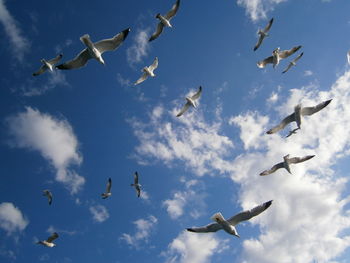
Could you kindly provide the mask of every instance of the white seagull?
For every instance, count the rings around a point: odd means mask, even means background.
[[[50,60],[41,59],[41,61],[43,64],[38,71],[33,73],[32,75],[35,76],[37,76],[43,73],[47,70],[53,72],[54,66],[56,64],[60,61],[63,55],[61,54],[58,55],[58,56]]]
[[[156,31],[155,31],[151,37],[150,36],[149,42],[154,40],[159,37],[159,36],[162,32],[164,27],[172,27],[171,23],[170,25],[170,20],[175,16],[178,10],[180,4],[180,0],[177,0],[175,4],[174,4],[169,12],[164,16],[162,16],[159,12],[156,16],[160,21],[158,24]]]
[[[45,196],[49,199],[48,200],[49,205],[51,205],[53,197],[52,194],[49,190],[43,190],[43,196]]]
[[[60,65],[56,66],[56,68],[63,70],[79,68],[85,66],[88,60],[94,58],[99,62],[104,65],[105,63],[102,57],[102,54],[107,51],[112,51],[118,48],[123,42],[126,38],[129,32],[130,32],[130,28],[128,28],[119,33],[114,37],[109,39],[105,39],[94,43],[90,40],[90,36],[87,34],[84,35],[79,39],[88,47],[83,50],[73,59],[67,62]]]
[[[111,193],[112,181],[110,177],[108,180],[108,182],[106,188],[106,192],[101,194],[102,198],[105,199],[111,196],[113,194]]]
[[[155,75],[153,71],[158,67],[158,58],[156,57],[153,63],[153,64],[148,67],[147,66],[142,69],[141,72],[144,72],[142,76],[133,84],[136,85],[137,85],[144,81],[149,77],[147,76],[154,77],[155,77]]]
[[[217,232],[217,231],[222,229],[226,232],[232,235],[239,237],[241,236],[239,236],[235,227],[238,223],[251,219],[253,217],[258,215],[267,209],[271,205],[273,200],[264,203],[250,210],[247,210],[237,214],[226,220],[224,218],[220,212],[215,214],[211,217],[212,220],[216,222],[202,227],[199,227],[187,228],[187,231],[199,233]]]
[[[51,247],[51,248],[57,245],[52,242],[52,241],[59,237],[57,233],[55,232],[48,238],[46,239],[48,240],[38,241],[37,244],[41,244],[47,247]]]
[[[134,174],[134,183],[130,185],[134,187],[137,193],[137,196],[140,197],[141,191],[141,184],[138,183],[138,180],[139,176],[137,170]]]
[[[258,33],[259,37],[258,41],[255,46],[254,48],[254,52],[255,51],[259,48],[263,41],[265,37],[269,36],[268,33],[268,32],[270,29],[272,25],[274,19],[272,18],[267,25],[263,30],[259,29]]]
[[[294,60],[290,62],[288,66],[282,73],[286,73],[292,66],[296,66],[296,62],[303,56],[303,52],[297,56]]]
[[[186,97],[186,103],[181,110],[176,116],[176,117],[180,117],[182,114],[188,110],[190,106],[193,106],[195,109],[197,106],[194,100],[197,100],[200,96],[202,91],[202,87],[200,86],[197,92],[191,97]]]
[[[272,134],[277,132],[280,130],[284,129],[285,126],[294,121],[297,123],[297,126],[300,130],[301,124],[301,116],[307,116],[316,113],[326,107],[332,100],[332,99],[320,103],[317,105],[313,107],[301,107],[301,104],[298,104],[298,105],[294,107],[294,112],[282,120],[281,123],[267,131],[266,133],[268,134]]]
[[[295,53],[297,51],[303,46],[299,45],[294,47],[289,50],[284,50],[282,51],[281,52],[279,47],[274,50],[273,49],[272,56],[268,57],[261,61],[257,62],[257,66],[260,68],[264,68],[266,65],[270,63],[273,64],[273,67],[276,67],[279,63],[281,59],[284,59]]]
[[[260,176],[265,176],[275,172],[277,170],[281,168],[285,168],[291,175],[290,166],[290,164],[295,164],[303,162],[308,160],[314,157],[316,155],[310,155],[302,157],[297,157],[289,158],[290,155],[289,154],[283,157],[284,161],[277,164],[272,167],[271,169],[267,170],[264,171],[260,173]]]

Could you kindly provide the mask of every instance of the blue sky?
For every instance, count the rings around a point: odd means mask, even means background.
[[[350,44],[350,2],[346,0],[313,0],[303,1],[281,0],[181,1],[180,9],[172,21],[173,28],[165,28],[161,36],[150,43],[146,42],[158,23],[154,16],[159,12],[165,14],[176,1],[88,1],[30,1],[0,0],[0,55],[2,59],[0,81],[1,155],[0,214],[0,262],[7,262],[178,262],[245,262],[350,262],[349,162],[350,146],[350,70],[346,57]],[[62,52],[64,61],[69,60],[84,48],[78,37],[88,33],[93,41],[109,38],[130,27],[131,31],[125,41],[116,51],[104,53],[105,67],[93,59],[85,67],[77,70],[48,72],[38,77],[31,76],[41,65],[40,58],[50,59]],[[212,234],[187,233],[185,228],[208,224],[213,213],[220,212],[227,217],[272,199],[273,206],[257,217],[236,227],[241,238],[233,237],[222,231]],[[332,98],[332,103],[319,113],[304,119],[301,131],[285,140],[289,128],[275,135],[265,135],[266,131],[293,111],[295,104],[310,106]],[[280,74],[297,54],[284,60],[274,69],[269,65],[264,70],[257,67],[256,62],[269,56],[274,48],[288,49],[301,44],[303,56],[287,74]],[[312,160],[292,167],[292,176],[281,170],[267,177],[259,177],[260,172],[281,161],[286,153],[293,156],[316,155]],[[179,118],[174,117],[185,102],[185,97],[194,93],[201,84],[203,90],[198,109],[191,109]],[[142,68],[151,64],[156,56],[160,65],[155,71],[156,76],[135,87],[133,83],[140,77]],[[257,51],[253,52],[258,30],[273,17],[274,21],[268,37]],[[38,240],[45,239],[54,231],[58,232],[57,247],[51,249],[34,244]],[[139,200],[131,186],[134,171],[139,172],[144,194]],[[113,181],[112,196],[104,201],[100,197],[110,176]],[[54,197],[52,207],[42,195],[43,189],[50,189]]]

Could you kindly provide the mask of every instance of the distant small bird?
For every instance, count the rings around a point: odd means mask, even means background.
[[[292,66],[296,66],[296,62],[303,56],[303,52],[297,56],[294,60],[290,62],[288,66],[282,73],[286,73]]]
[[[156,16],[160,21],[158,24],[156,31],[155,31],[151,37],[150,36],[149,42],[154,40],[159,37],[159,36],[162,32],[164,27],[172,27],[171,23],[170,25],[170,20],[175,16],[178,10],[180,4],[180,0],[177,0],[175,4],[174,4],[169,12],[164,16],[162,16],[159,12]]]
[[[38,241],[37,244],[39,244],[43,245],[47,247],[51,247],[51,248],[57,245],[52,242],[52,241],[59,237],[59,235],[55,232],[48,238],[46,239],[48,240]]]
[[[196,100],[201,96],[202,88],[201,86],[200,86],[197,92],[191,97],[186,97],[186,103],[181,110],[176,116],[176,117],[180,117],[182,114],[188,110],[190,106],[193,106],[195,109],[197,106],[194,100]]]
[[[102,198],[105,199],[111,196],[113,194],[111,193],[112,181],[110,177],[108,180],[108,182],[106,188],[106,192],[101,194]]]
[[[53,197],[52,193],[48,190],[43,190],[43,196],[45,196],[49,199],[48,200],[49,205],[51,205]]]
[[[308,160],[314,157],[316,155],[310,155],[302,157],[297,157],[289,158],[290,155],[289,154],[283,157],[284,161],[277,164],[272,167],[271,169],[263,171],[264,172],[260,173],[260,176],[265,176],[275,172],[277,170],[281,168],[285,168],[291,175],[290,164],[295,164],[303,162]]]
[[[102,54],[107,51],[112,51],[117,49],[121,45],[128,35],[130,28],[128,28],[119,33],[115,36],[109,39],[105,39],[94,43],[90,40],[90,35],[86,34],[80,37],[81,42],[87,46],[87,47],[78,54],[74,59],[59,65],[55,67],[62,70],[74,69],[82,67],[86,64],[88,60],[94,58],[99,62],[104,65],[105,63],[102,57]]]
[[[137,196],[140,197],[141,193],[141,184],[137,183],[139,182],[139,176],[137,170],[134,174],[134,183],[130,185],[134,187],[137,193]]]
[[[41,59],[41,61],[43,64],[38,71],[32,74],[33,76],[37,76],[43,73],[47,70],[51,71],[52,72],[54,68],[54,65],[58,63],[61,59],[63,55],[61,54],[58,55],[58,56],[50,60],[46,61],[45,59]]]
[[[259,29],[258,33],[259,37],[258,41],[255,46],[254,48],[254,52],[255,51],[259,48],[263,41],[265,37],[269,36],[268,33],[268,32],[270,29],[272,25],[274,19],[272,18],[263,30]]]
[[[296,128],[290,131],[289,132],[287,136],[285,137],[287,138],[291,136],[292,135],[298,133],[296,131],[300,129],[301,128]]]
[[[260,68],[264,68],[267,64],[273,64],[274,69],[279,63],[281,59],[284,59],[295,53],[297,51],[303,46],[300,45],[295,47],[294,47],[289,50],[284,50],[282,51],[281,52],[279,47],[274,50],[273,49],[272,56],[268,57],[261,61],[257,62],[257,66]]]
[[[216,222],[202,227],[199,227],[187,228],[187,231],[199,233],[217,232],[217,231],[222,229],[226,232],[232,235],[239,237],[238,233],[235,227],[240,222],[248,220],[258,215],[267,209],[271,205],[273,200],[264,203],[250,210],[247,210],[237,214],[227,220],[226,221],[220,212],[215,214],[211,217],[212,220]]]
[[[144,81],[149,77],[147,76],[154,77],[155,77],[155,75],[153,71],[158,67],[158,58],[156,57],[153,63],[153,64],[148,67],[147,66],[142,69],[141,72],[144,72],[142,76],[133,84],[136,85],[137,85]]]
[[[297,126],[300,130],[301,126],[301,116],[307,116],[316,113],[326,107],[332,100],[332,99],[320,103],[317,105],[313,107],[301,107],[301,104],[298,104],[298,105],[294,107],[294,112],[282,120],[281,123],[267,131],[266,133],[268,134],[272,134],[277,132],[285,128],[285,126],[294,121],[297,123]]]

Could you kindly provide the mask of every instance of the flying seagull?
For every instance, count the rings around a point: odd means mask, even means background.
[[[61,54],[58,55],[58,56],[50,60],[46,61],[45,59],[41,59],[41,61],[43,64],[38,71],[32,74],[33,76],[37,76],[43,73],[47,70],[51,71],[52,72],[54,68],[54,65],[58,63],[61,59],[63,55]]]
[[[43,196],[47,196],[49,205],[51,205],[53,197],[51,192],[48,190],[43,190]]]
[[[102,198],[105,199],[111,196],[113,194],[111,193],[112,181],[110,177],[108,180],[108,182],[106,188],[106,192],[101,194]]]
[[[237,214],[226,220],[224,218],[220,212],[215,214],[211,217],[212,220],[216,222],[202,227],[199,227],[187,228],[187,231],[199,233],[202,233],[215,232],[222,229],[226,232],[232,235],[239,237],[241,236],[239,236],[235,227],[238,223],[251,219],[253,217],[258,215],[267,209],[271,205],[273,200],[264,203],[250,210],[247,210]]]
[[[298,133],[296,131],[300,129],[301,128],[296,128],[290,131],[289,132],[287,136],[285,137],[287,138],[291,136],[292,135]]]
[[[193,106],[195,109],[197,106],[194,100],[197,100],[200,96],[202,91],[202,87],[200,86],[197,92],[191,97],[186,97],[186,103],[181,110],[176,116],[176,117],[180,117],[182,114],[188,110],[190,106]]]
[[[294,112],[282,120],[282,122],[265,133],[270,134],[272,134],[277,132],[282,129],[284,129],[285,126],[291,122],[295,121],[297,124],[297,126],[300,130],[301,124],[301,116],[307,116],[316,113],[326,107],[332,100],[333,99],[325,101],[324,101],[313,107],[301,107],[300,103],[298,105],[294,107]]]
[[[294,60],[290,62],[288,66],[282,73],[286,73],[292,66],[296,66],[296,62],[303,56],[303,52],[297,56]]]
[[[259,48],[263,41],[265,37],[270,36],[268,35],[268,31],[269,31],[271,27],[273,22],[273,17],[262,31],[260,28],[258,32],[259,37],[258,41],[255,46],[254,48],[254,52],[255,51]]]
[[[151,37],[150,36],[149,42],[154,40],[159,37],[159,36],[162,32],[164,27],[172,27],[171,23],[170,25],[170,20],[175,16],[178,10],[180,4],[180,0],[177,0],[175,4],[174,4],[169,12],[164,16],[162,16],[159,12],[156,16],[160,21],[158,24],[156,31],[155,31]]]
[[[153,64],[148,67],[147,66],[142,69],[141,72],[145,72],[143,74],[134,84],[135,85],[139,84],[144,81],[149,77],[147,76],[154,77],[155,77],[155,74],[153,72],[158,66],[158,58],[156,57],[153,63]]]
[[[310,155],[302,157],[297,157],[289,158],[289,154],[283,157],[284,161],[277,164],[272,167],[271,169],[263,171],[264,172],[260,173],[260,176],[265,176],[275,172],[277,170],[281,168],[285,168],[291,175],[290,167],[290,164],[295,164],[303,162],[308,160],[314,157],[316,155]]]
[[[278,65],[281,59],[284,59],[295,53],[297,51],[303,46],[299,45],[294,47],[289,50],[284,50],[282,51],[281,52],[279,47],[274,50],[273,49],[272,56],[268,57],[261,61],[257,62],[257,66],[260,68],[264,68],[267,64],[272,63],[274,68]]]
[[[134,187],[137,193],[137,196],[140,197],[141,191],[141,186],[138,182],[138,178],[139,176],[137,170],[134,174],[134,183],[130,185]]]
[[[82,67],[86,64],[88,60],[94,58],[99,62],[104,65],[105,63],[102,57],[102,54],[107,51],[112,51],[118,48],[123,42],[126,38],[129,32],[130,32],[130,28],[128,28],[119,33],[114,37],[109,39],[105,39],[94,43],[90,40],[90,36],[87,34],[83,35],[80,39],[82,43],[88,47],[83,50],[73,59],[65,63],[56,66],[56,68],[63,70],[74,69]]]
[[[59,237],[57,233],[55,231],[51,236],[46,239],[48,240],[38,241],[37,244],[41,244],[47,247],[51,247],[51,248],[57,245],[52,242],[52,241]]]

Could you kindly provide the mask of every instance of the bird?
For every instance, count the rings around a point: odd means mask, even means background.
[[[154,40],[159,37],[159,36],[162,32],[164,27],[172,27],[171,23],[170,25],[170,20],[175,16],[178,10],[180,4],[180,0],[177,0],[175,4],[174,4],[169,12],[164,16],[162,16],[159,12],[155,17],[161,21],[159,22],[156,30],[149,39],[149,43],[150,42]]]
[[[303,56],[303,52],[297,56],[294,60],[290,62],[286,69],[282,72],[282,74],[287,72],[292,66],[296,66],[296,62]]]
[[[48,190],[43,190],[43,196],[47,196],[49,205],[51,205],[53,197],[51,192]]]
[[[314,157],[316,155],[309,155],[302,157],[297,157],[289,158],[290,155],[289,154],[283,157],[284,161],[277,164],[272,167],[271,169],[267,170],[264,171],[260,173],[260,176],[265,176],[275,172],[277,170],[281,168],[285,168],[290,174],[292,174],[290,170],[290,164],[294,164],[303,162],[308,160]]]
[[[50,60],[41,59],[41,61],[43,64],[38,71],[33,73],[32,75],[35,76],[41,75],[43,73],[47,70],[50,70],[48,71],[53,72],[54,66],[56,64],[60,61],[63,55],[61,54],[58,55],[58,56]]]
[[[216,232],[222,229],[226,232],[230,234],[235,236],[240,237],[235,227],[239,223],[250,219],[258,215],[264,211],[271,206],[273,200],[264,203],[260,205],[253,208],[254,209],[244,211],[237,214],[226,220],[225,219],[220,212],[214,214],[211,219],[217,223],[212,223],[202,227],[197,227],[187,228],[186,230],[190,232],[201,233]]]
[[[197,92],[191,97],[187,97],[185,98],[187,102],[186,103],[180,111],[176,116],[176,117],[180,117],[182,114],[188,110],[190,106],[193,106],[195,109],[197,106],[194,100],[197,100],[200,96],[202,91],[202,87],[200,86]]]
[[[47,247],[51,247],[51,248],[55,246],[56,246],[56,244],[52,242],[54,240],[58,238],[59,236],[55,231],[51,236],[46,239],[48,240],[38,241],[37,244],[39,244],[43,245]]]
[[[155,77],[155,75],[153,71],[158,67],[158,58],[156,57],[153,63],[148,68],[147,66],[142,69],[141,72],[144,72],[142,76],[133,84],[136,85],[137,85],[144,81],[149,77],[147,76]]]
[[[280,60],[288,57],[293,54],[297,51],[303,46],[300,45],[298,46],[296,46],[288,50],[286,50],[280,51],[280,49],[279,47],[273,50],[272,55],[273,56],[268,57],[261,61],[257,62],[257,66],[260,68],[264,68],[268,63],[273,64],[274,69],[278,64],[279,64]]]
[[[332,99],[328,100],[320,103],[313,107],[301,107],[301,104],[296,105],[294,108],[294,112],[282,120],[281,123],[267,131],[266,133],[268,134],[272,134],[277,132],[280,130],[284,129],[285,126],[291,122],[295,121],[297,124],[297,126],[300,130],[301,126],[301,116],[308,116],[318,112],[319,111],[326,107],[332,100]]]
[[[274,19],[272,18],[263,30],[259,29],[258,33],[259,37],[258,41],[254,47],[253,51],[254,50],[255,51],[259,48],[263,41],[265,37],[269,36],[268,33],[268,32],[270,29],[272,25]]]
[[[114,38],[106,39],[93,43],[90,39],[90,35],[86,34],[80,37],[80,41],[88,47],[83,50],[73,59],[55,67],[62,70],[76,69],[85,66],[88,60],[93,58],[105,66],[105,63],[102,57],[102,54],[107,51],[112,51],[116,49],[121,45],[128,35],[130,31],[130,28],[127,28],[113,37]]]
[[[139,176],[137,170],[134,174],[134,183],[130,185],[134,187],[137,193],[137,196],[140,197],[141,193],[141,186],[138,182],[138,178]]]
[[[109,177],[106,189],[106,192],[101,194],[102,198],[105,199],[111,196],[112,195],[111,191],[112,183],[111,177],[110,179]]]
[[[300,129],[301,128],[296,128],[290,131],[289,132],[287,136],[285,137],[287,138],[291,136],[292,135],[298,133],[296,131]]]

